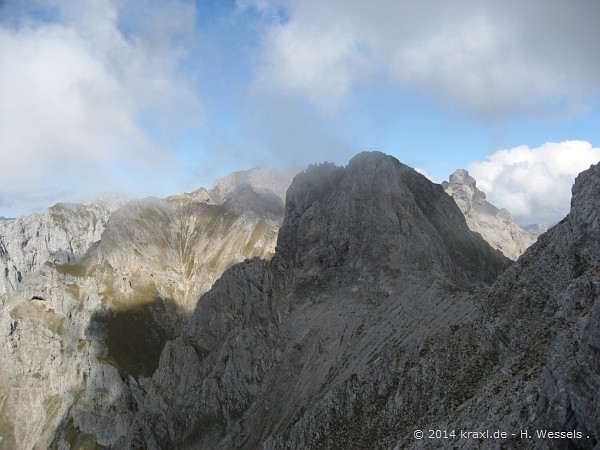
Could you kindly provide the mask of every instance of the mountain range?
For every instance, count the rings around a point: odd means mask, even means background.
[[[211,188],[161,199],[134,200],[115,205],[58,205],[42,213],[2,224],[0,250],[5,275],[0,298],[0,327],[5,338],[0,349],[0,448],[433,448],[594,448],[600,436],[598,408],[598,281],[600,166],[594,166],[576,178],[570,214],[526,249],[528,232],[513,224],[509,214],[490,205],[466,172],[458,170],[442,188],[388,155],[374,152],[358,154],[345,168],[325,163],[298,173],[279,174],[267,168],[226,177]],[[506,430],[509,434],[502,442],[486,439],[416,440],[416,430]],[[576,433],[569,439],[522,439],[517,432],[536,429]]]

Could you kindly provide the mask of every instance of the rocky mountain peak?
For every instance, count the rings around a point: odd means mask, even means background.
[[[457,169],[454,173],[450,175],[449,179],[450,183],[455,183],[464,185],[476,189],[476,181],[469,173],[466,169]]]
[[[239,190],[242,186],[249,186],[256,194],[275,196],[280,199],[283,204],[285,200],[286,191],[293,178],[300,170],[298,169],[291,169],[285,172],[270,168],[261,166],[248,170],[234,172],[222,178],[215,181],[209,191],[210,194],[216,203],[222,203],[227,199],[231,197],[235,197],[234,193]]]
[[[460,211],[439,185],[433,184],[423,176],[394,158],[379,152],[366,152],[355,156],[344,169],[327,163],[311,167],[297,176],[288,190],[285,221],[280,231],[277,250],[281,258],[298,266],[317,272],[325,268],[344,267],[353,269],[390,270],[407,274],[426,273],[435,277],[452,279],[456,282],[479,280],[492,281],[505,267],[505,260],[493,251],[480,237],[470,232]]]
[[[204,188],[200,188],[192,192],[185,192],[181,194],[178,194],[167,197],[167,200],[172,202],[189,203],[202,203],[212,205],[216,204],[212,198],[209,192]]]
[[[500,209],[487,201],[486,194],[477,188],[476,181],[465,169],[459,169],[449,176],[449,182],[444,181],[441,186],[454,200],[464,215],[470,229],[478,233],[493,247],[499,250],[510,259],[516,260],[537,238],[546,229],[542,227],[534,227],[525,229],[515,224],[509,211],[505,209]]]
[[[475,209],[486,213],[489,215],[496,215],[500,210],[493,205],[486,201],[486,194],[477,188],[476,181],[466,169],[459,169],[449,176],[449,182],[443,182],[442,186],[453,198],[465,216]],[[506,210],[502,210],[505,216],[511,214]]]

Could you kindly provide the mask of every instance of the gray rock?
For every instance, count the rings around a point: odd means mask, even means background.
[[[161,199],[131,200],[114,210],[121,200],[111,195],[93,199],[86,205],[60,204],[42,213],[1,224],[2,261],[9,269],[5,291],[0,297],[0,329],[4,337],[0,354],[0,448],[85,448],[99,446],[115,446],[128,436],[134,416],[132,409],[134,393],[143,386],[143,379],[156,370],[161,352],[166,342],[177,337],[200,295],[210,288],[223,271],[237,262],[257,256],[268,259],[274,252],[277,233],[283,218],[283,208],[266,211],[270,197],[254,193],[255,204],[242,208],[232,207],[237,191],[235,187],[228,200],[217,205],[205,189]],[[18,280],[12,273],[18,270],[21,274]]]
[[[401,380],[397,371],[413,355],[429,351],[428,336],[467,325],[476,300],[476,292],[487,292],[486,282],[491,283],[507,266],[509,261],[469,230],[459,209],[442,188],[390,157],[376,152],[356,156],[345,169],[328,164],[312,167],[296,177],[287,194],[286,217],[278,239],[277,253],[270,263],[254,260],[231,268],[200,301],[182,336],[165,347],[159,366],[148,385],[136,395],[138,413],[130,437],[118,445],[157,448],[346,448],[393,442],[394,430],[382,422],[412,417],[422,402],[413,396],[402,411],[386,419]],[[434,392],[451,406],[456,400],[434,384],[450,371],[446,368],[418,390],[423,393]],[[477,379],[468,368],[452,378]],[[475,331],[463,331],[470,338],[478,337]],[[421,379],[405,367],[404,374]]]
[[[40,213],[22,217],[11,221],[0,221],[0,295],[12,292],[30,275],[37,272],[47,263],[68,263],[74,261],[86,252],[94,242],[98,242],[111,214],[120,204],[102,201],[85,205],[80,204],[60,203]]]
[[[4,337],[0,351],[0,446],[8,448],[81,448],[101,445],[116,448],[595,448],[600,438],[599,398],[600,342],[600,263],[600,164],[576,178],[570,215],[542,236],[513,264],[470,229],[456,202],[439,187],[391,157],[378,153],[363,153],[354,158],[345,169],[324,163],[298,175],[288,190],[284,222],[279,233],[275,255],[269,261],[253,258],[232,266],[201,296],[183,330],[174,318],[173,304],[190,305],[184,292],[200,292],[202,251],[213,251],[209,243],[241,240],[222,254],[236,254],[256,219],[269,222],[270,197],[245,183],[229,190],[253,200],[266,216],[254,215],[240,203],[204,193],[132,202],[111,216],[100,241],[74,263],[45,266],[28,277],[17,290],[1,297],[0,328]],[[499,430],[517,434],[502,441],[481,439],[414,440],[414,429]],[[583,436],[557,440],[519,439],[518,432],[525,430],[575,431]]]
[[[470,229],[478,233],[493,247],[503,252],[504,255],[513,260],[517,259],[528,247],[534,243],[539,235],[547,230],[545,226],[535,225],[523,228],[514,223],[508,209],[499,209],[486,200],[486,195],[477,188],[475,179],[464,169],[459,169],[451,175],[448,182],[443,182],[442,185],[446,191],[455,201],[465,216]]]
[[[184,335],[166,345],[157,371],[136,394],[137,415],[131,433],[118,445],[154,448],[546,448],[593,448],[599,440],[598,389],[598,272],[597,257],[600,165],[579,176],[575,185],[571,215],[545,234],[489,288],[481,280],[491,282],[508,264],[467,227],[456,205],[436,186],[392,158],[379,154],[360,154],[345,169],[326,164],[312,168],[297,177],[287,193],[286,218],[279,237],[277,253],[270,263],[253,261],[231,268],[200,301]],[[414,440],[414,429],[501,430],[510,433],[504,441],[480,439]],[[520,430],[528,429],[535,438],[535,430],[580,432],[584,438],[551,440],[519,438]]]

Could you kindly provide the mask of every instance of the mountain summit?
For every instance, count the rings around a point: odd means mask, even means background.
[[[193,448],[341,448],[370,446],[375,442],[392,442],[398,431],[383,425],[387,403],[393,400],[406,369],[401,369],[435,333],[465,327],[475,306],[475,292],[487,292],[488,286],[508,265],[508,260],[469,230],[458,207],[442,188],[393,158],[380,153],[363,153],[352,159],[346,168],[327,164],[312,166],[296,177],[288,190],[285,218],[272,262],[252,260],[233,267],[203,296],[182,336],[166,345],[157,372],[139,388],[132,386],[131,396],[138,410],[127,422],[133,431],[103,445]],[[403,405],[408,418],[420,402],[416,398]]]
[[[538,236],[548,228],[540,226],[525,229],[515,224],[509,211],[505,209],[499,209],[486,200],[486,194],[477,188],[475,179],[464,169],[457,169],[449,178],[449,182],[443,181],[442,186],[448,194],[452,196],[464,215],[470,229],[478,233],[493,247],[499,250],[510,259],[515,260],[531,245],[535,242]]]
[[[378,273],[383,270],[392,273],[397,277],[404,275],[433,276],[459,283],[490,282],[506,267],[503,258],[490,249],[480,236],[470,232],[460,211],[440,186],[432,183],[423,176],[394,158],[379,152],[365,152],[354,157],[344,169],[328,163],[312,167],[297,177],[288,190],[285,219],[278,241],[278,256],[298,267],[315,268],[319,271],[329,267],[359,269]]]
[[[600,440],[599,386],[600,272],[600,164],[576,178],[570,215],[542,236],[514,263],[470,230],[456,201],[435,184],[390,156],[374,152],[359,154],[343,168],[328,163],[312,166],[295,177],[279,210],[285,213],[273,257],[268,261],[254,257],[229,267],[204,295],[194,294],[204,266],[215,270],[219,252],[210,242],[256,255],[272,247],[278,225],[268,210],[276,197],[246,183],[235,186],[217,202],[210,191],[132,202],[111,215],[99,241],[74,262],[45,264],[40,272],[27,276],[11,295],[1,296],[0,325],[4,337],[0,354],[0,445],[9,448],[198,448],[265,449],[428,448],[449,445],[466,448],[594,448]],[[501,430],[509,434],[502,442],[489,440],[415,440],[414,430]],[[183,295],[191,310],[173,320],[171,304]],[[520,437],[520,430],[560,432],[557,439]],[[237,193],[259,207],[259,214],[236,201]]]

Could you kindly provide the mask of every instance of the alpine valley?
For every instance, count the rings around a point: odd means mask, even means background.
[[[600,449],[600,164],[576,177],[569,216],[545,232],[518,227],[508,212],[491,205],[466,171],[460,170],[439,186],[387,154],[372,152],[356,155],[345,168],[326,163],[284,173],[264,168],[231,174],[205,189],[161,199],[130,200],[119,196],[101,196],[83,204],[58,204],[41,213],[0,222],[0,448],[231,449],[500,448]],[[428,430],[457,430],[449,439],[429,439]],[[490,439],[485,430],[507,432],[503,438]],[[424,430],[424,439],[415,439],[415,430]]]

